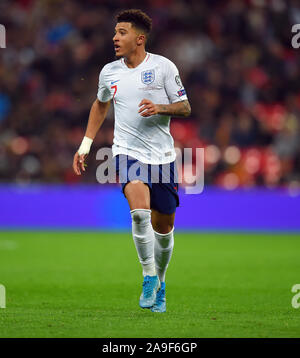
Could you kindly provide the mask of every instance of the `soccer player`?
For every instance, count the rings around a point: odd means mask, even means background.
[[[105,118],[111,102],[113,102],[115,115],[115,123],[112,153],[115,160],[117,173],[126,177],[126,182],[122,183],[122,190],[128,202],[132,219],[132,233],[139,260],[142,266],[144,279],[142,292],[139,302],[141,308],[149,308],[154,312],[166,312],[166,297],[165,274],[172,255],[174,243],[174,223],[176,207],[179,205],[176,161],[176,156],[173,139],[169,130],[170,116],[190,116],[191,108],[177,68],[171,61],[162,56],[146,52],[145,45],[152,26],[152,20],[141,10],[132,9],[120,12],[116,18],[115,34],[113,40],[117,60],[105,65],[100,73],[97,98],[92,105],[85,135],[78,150],[74,155],[73,168],[77,175],[86,170],[84,162],[94,139]],[[146,175],[135,178],[128,175],[129,169],[136,164],[146,167]],[[159,173],[159,182],[152,180],[149,169]],[[170,180],[163,180],[168,170]]]

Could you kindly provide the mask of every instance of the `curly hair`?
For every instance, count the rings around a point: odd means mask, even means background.
[[[147,36],[150,32],[152,27],[152,21],[150,17],[142,11],[138,9],[128,9],[130,10],[125,10],[120,12],[116,15],[116,19],[117,23],[120,22],[130,22],[134,27],[139,29],[143,31]]]

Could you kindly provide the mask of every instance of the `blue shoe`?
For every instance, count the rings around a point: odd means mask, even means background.
[[[161,282],[161,286],[156,296],[156,301],[154,305],[151,309],[152,312],[159,312],[161,313],[166,312],[166,297],[165,282]]]
[[[151,308],[154,304],[156,300],[156,297],[157,291],[159,287],[159,280],[158,276],[150,276],[148,275],[144,277],[143,286],[143,291],[140,297],[139,304],[141,308]]]

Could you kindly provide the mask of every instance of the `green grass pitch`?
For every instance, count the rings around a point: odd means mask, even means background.
[[[167,274],[167,313],[160,314],[139,308],[138,301],[142,286],[142,274],[130,233],[93,232],[0,232],[0,283],[6,287],[6,308],[0,310],[0,337],[143,337],[147,338],[156,337],[300,337],[300,309],[292,308],[292,286],[300,282],[300,234],[217,233],[176,233],[174,253]]]

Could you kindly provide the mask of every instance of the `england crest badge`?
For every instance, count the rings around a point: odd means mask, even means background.
[[[152,70],[147,70],[142,72],[141,74],[141,78],[142,82],[143,83],[147,85],[153,83],[155,78],[155,73],[154,69],[150,69]]]

